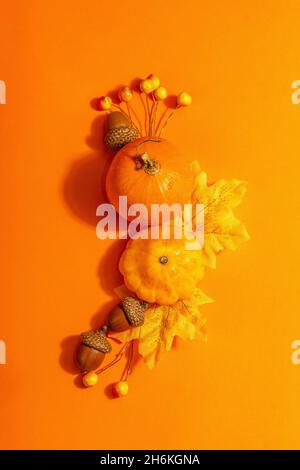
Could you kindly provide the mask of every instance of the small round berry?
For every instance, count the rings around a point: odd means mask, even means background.
[[[117,383],[116,383],[114,387],[114,389],[116,393],[119,397],[123,397],[127,395],[129,390],[128,383],[125,381],[121,381]]]
[[[118,94],[120,101],[127,102],[128,102],[133,98],[133,94],[131,89],[127,86],[125,87],[120,89]]]
[[[111,109],[112,105],[112,99],[108,96],[100,98],[100,109],[105,110],[107,110]]]
[[[98,375],[94,372],[90,372],[83,376],[83,384],[87,387],[92,387],[97,384],[98,380]]]
[[[154,94],[156,99],[161,100],[163,100],[167,98],[168,94],[168,92],[166,88],[162,86],[160,86],[160,87],[156,89]]]
[[[145,93],[148,94],[154,91],[153,84],[151,80],[147,79],[143,80],[142,80],[140,84],[140,90]]]
[[[180,106],[189,106],[192,102],[192,98],[188,93],[184,92],[183,92],[179,94],[177,98],[177,104]]]
[[[160,85],[160,81],[159,77],[153,74],[150,75],[146,78],[152,82],[153,90],[156,90]]]

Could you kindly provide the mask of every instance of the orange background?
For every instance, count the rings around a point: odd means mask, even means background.
[[[299,1],[196,1],[108,2],[92,0],[88,2],[27,0],[1,3],[0,51],[0,78],[7,83],[7,105],[0,106],[1,302],[0,338],[7,343],[7,365],[0,365],[1,448],[204,448],[299,448],[299,402],[300,368],[291,363],[291,342],[300,337],[299,293],[299,203],[300,107],[291,103],[291,82],[300,78],[299,34],[300,28]],[[203,309],[208,318],[209,343],[184,343],[163,358],[152,372],[140,362],[130,379],[130,393],[126,399],[110,400],[108,385],[118,379],[121,367],[109,370],[94,389],[81,389],[71,360],[79,331],[100,325],[114,299],[113,289],[121,283],[116,263],[125,243],[121,241],[99,241],[95,233],[95,208],[104,198],[101,181],[109,162],[102,145],[102,121],[90,102],[96,97],[136,77],[143,77],[155,71],[172,93],[186,89],[193,97],[193,105],[172,120],[165,136],[186,150],[189,159],[198,157],[211,180],[235,177],[249,180],[249,192],[238,213],[249,229],[251,240],[234,253],[226,253],[219,259],[218,270],[209,272],[203,282],[203,290],[217,301]]]

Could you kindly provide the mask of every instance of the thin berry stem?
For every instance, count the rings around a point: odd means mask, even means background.
[[[129,103],[128,106],[135,118],[137,122],[137,127],[140,134],[142,136],[143,131],[142,124],[136,112],[133,107],[129,106],[131,105]]]
[[[152,128],[151,130],[151,121],[150,114],[149,97],[147,93],[146,95],[146,101],[147,111],[148,129],[148,133],[151,137]]]
[[[125,343],[112,361],[102,368],[94,372],[98,375],[116,364],[121,360],[123,356],[130,344],[128,341],[127,343]]]
[[[158,135],[158,132],[162,122],[168,111],[168,108],[166,108],[161,115],[161,116],[156,127],[155,131],[155,135]]]
[[[178,108],[178,106],[175,106],[177,107],[173,110],[172,111],[167,118],[162,127],[158,135],[160,137],[167,125],[170,119],[171,119],[175,112]]]
[[[147,135],[147,110],[143,97],[144,93],[140,93],[142,94],[139,94],[140,100],[142,104],[144,112],[144,121],[145,135]]]
[[[123,380],[127,381],[128,376],[131,372],[131,367],[133,358],[134,348],[133,340],[131,340],[130,345],[130,349],[128,358],[127,362],[120,379],[122,382]]]

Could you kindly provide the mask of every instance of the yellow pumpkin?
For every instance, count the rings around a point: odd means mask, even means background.
[[[198,250],[188,250],[186,245],[187,241],[185,239],[175,240],[135,239],[128,242],[127,246],[120,259],[119,267],[120,271],[124,277],[124,281],[127,288],[132,291],[141,299],[150,303],[156,303],[162,305],[169,305],[179,301],[190,297],[204,275],[204,266],[203,259]]]

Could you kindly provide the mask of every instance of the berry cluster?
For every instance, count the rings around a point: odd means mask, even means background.
[[[146,120],[145,128],[143,129],[140,121],[137,115],[131,107],[131,102],[134,97],[134,91],[128,86],[123,87],[118,90],[118,96],[119,102],[117,103],[109,96],[104,96],[99,99],[99,110],[110,112],[116,109],[128,117],[132,125],[138,129],[141,135],[147,135],[151,136],[156,135],[160,136],[165,129],[166,125],[176,109],[188,106],[192,103],[192,96],[185,91],[180,93],[176,97],[176,104],[175,109],[171,110],[169,116],[167,116],[165,111],[156,126],[156,121],[159,102],[163,102],[169,95],[167,88],[161,85],[161,82],[159,77],[151,73],[147,78],[140,81],[138,91],[141,97],[144,96],[145,100],[145,108],[144,108]],[[126,106],[126,111],[121,106],[122,104]],[[133,120],[133,113],[135,118]]]

